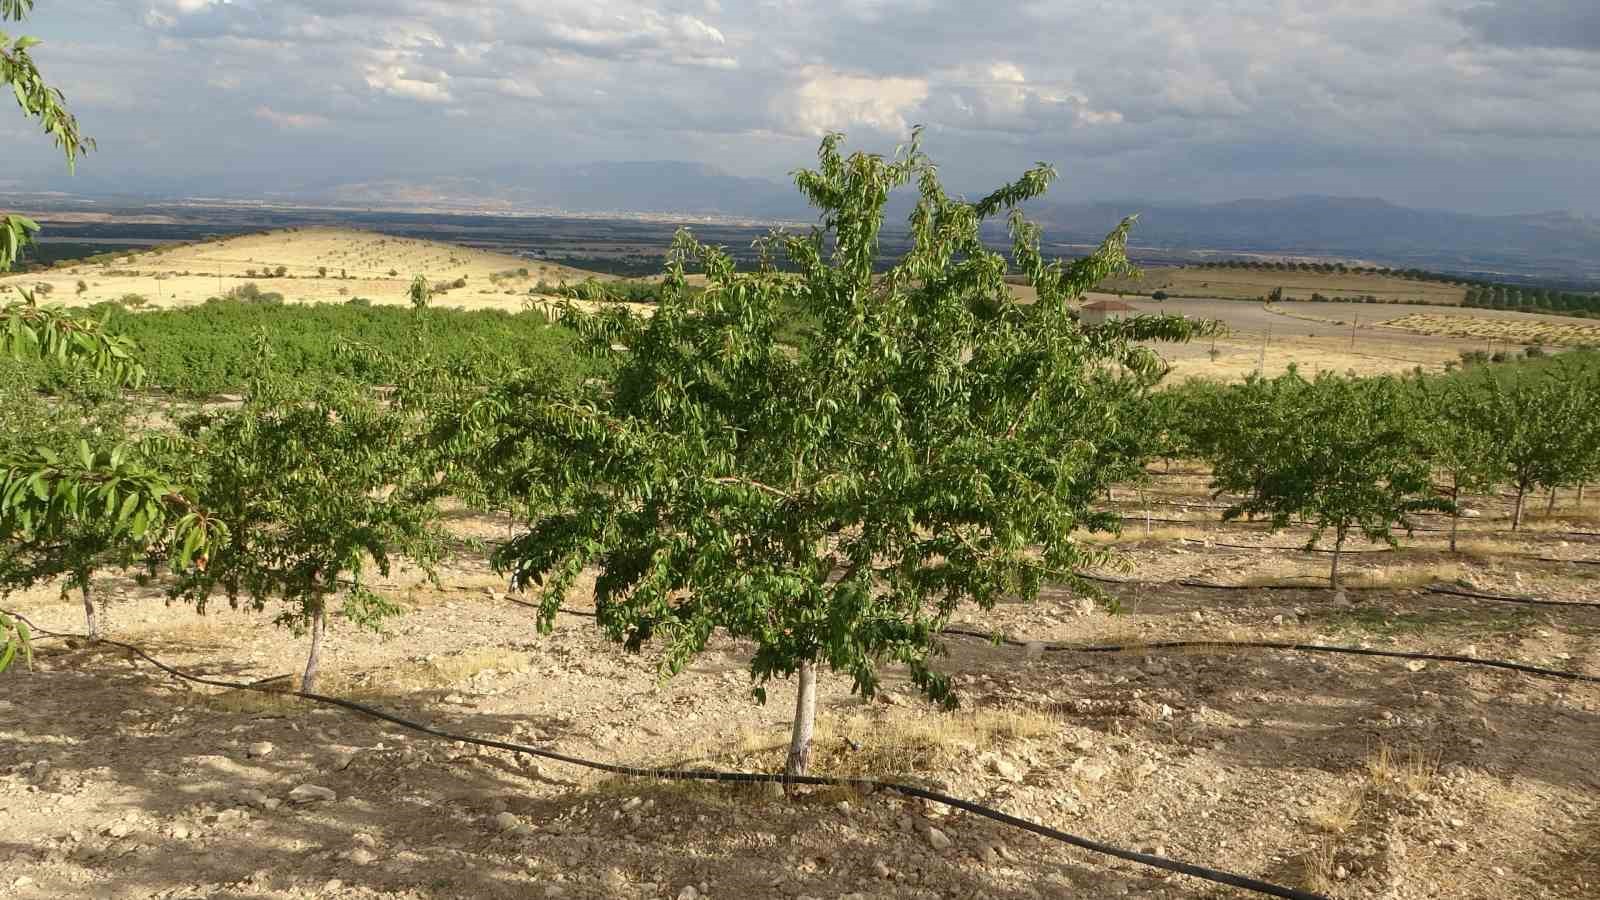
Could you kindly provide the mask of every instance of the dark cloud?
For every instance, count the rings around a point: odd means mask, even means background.
[[[1493,0],[1477,4],[1461,12],[1461,19],[1481,41],[1506,47],[1553,48],[1600,51],[1600,4],[1593,0]]]

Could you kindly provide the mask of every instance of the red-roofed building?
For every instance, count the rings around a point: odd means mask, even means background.
[[[1137,313],[1137,308],[1118,300],[1101,300],[1084,305],[1080,312],[1080,320],[1084,325],[1091,326],[1099,325],[1110,320],[1124,318]]]

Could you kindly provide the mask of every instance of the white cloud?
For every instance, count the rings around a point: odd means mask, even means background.
[[[779,97],[774,111],[795,132],[808,135],[820,135],[832,131],[842,131],[858,125],[889,134],[902,134],[911,127],[905,115],[919,106],[928,97],[929,85],[927,79],[903,77],[874,77],[842,73],[818,65],[801,70],[799,83]]]
[[[289,113],[277,111],[266,105],[260,105],[254,111],[255,117],[272,125],[281,130],[300,130],[322,128],[331,124],[327,118],[319,115],[306,113]]]
[[[104,148],[160,147],[160,164],[203,158],[181,140],[224,115],[243,122],[232,132],[245,147],[249,130],[287,127],[253,110],[329,116],[363,149],[397,147],[415,130],[418,103],[480,117],[511,104],[517,113],[496,118],[496,140],[457,148],[441,137],[439,167],[520,162],[533,146],[551,162],[595,158],[685,158],[772,177],[803,163],[817,134],[843,128],[862,144],[886,150],[916,122],[929,126],[929,147],[952,176],[982,186],[1040,158],[1079,172],[1106,194],[1248,190],[1260,194],[1353,190],[1445,205],[1495,160],[1509,195],[1528,184],[1528,208],[1579,203],[1600,212],[1600,182],[1591,148],[1600,131],[1600,42],[1593,39],[1596,0],[1227,0],[1168,0],[1146,5],[1054,0],[761,0],[239,0],[76,0],[42,5],[29,25],[49,39],[39,57]],[[413,165],[414,154],[383,148],[362,159],[371,167]],[[53,148],[35,135],[20,146],[35,165],[54,165]],[[104,152],[90,167],[128,159]],[[86,34],[93,47],[57,39]],[[1413,196],[1423,182],[1435,196]]]
[[[449,76],[441,73],[438,80],[428,80],[411,76],[406,67],[399,65],[376,65],[367,67],[365,82],[368,87],[376,91],[425,103],[448,103],[454,99],[445,83]]]

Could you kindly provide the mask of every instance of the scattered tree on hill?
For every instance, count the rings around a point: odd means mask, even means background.
[[[659,640],[663,675],[681,671],[718,630],[756,644],[751,669],[758,700],[771,679],[797,675],[799,687],[786,773],[804,774],[810,758],[819,668],[846,673],[863,696],[877,691],[879,664],[898,661],[929,697],[953,706],[950,682],[932,666],[940,628],[962,602],[988,607],[1004,596],[1034,597],[1046,577],[1074,581],[1073,570],[1103,554],[1072,539],[1078,529],[1114,530],[1117,519],[1092,507],[1120,468],[1123,401],[1161,371],[1161,361],[1135,340],[1186,338],[1197,329],[1180,319],[1142,317],[1082,330],[1069,304],[1102,279],[1127,269],[1125,223],[1090,257],[1067,266],[1041,258],[1038,231],[1016,209],[1045,190],[1054,172],[1042,167],[974,204],[948,198],[916,143],[893,159],[840,152],[838,135],[822,143],[819,168],[795,176],[824,223],[808,236],[773,235],[757,271],[739,272],[729,256],[682,233],[674,245],[665,291],[653,317],[612,306],[594,314],[564,303],[561,321],[615,363],[610,375],[572,391],[558,391],[539,379],[515,380],[483,404],[483,416],[503,429],[493,458],[526,474],[517,486],[534,512],[528,529],[496,554],[517,582],[543,584],[540,624],[546,631],[582,571],[594,565],[599,625],[612,639],[636,647]],[[874,271],[887,196],[908,181],[920,188],[910,253],[880,278]],[[1005,284],[1006,261],[980,238],[980,222],[1009,209],[1016,262],[1037,290],[1038,302],[1018,304]],[[779,336],[796,310],[810,325],[791,345]],[[685,272],[692,263],[707,275],[705,291],[688,291]],[[779,273],[772,258],[780,251],[798,275]]]
[[[412,281],[408,291],[408,295],[413,308],[420,310],[427,308],[434,292],[424,275],[416,275]]]

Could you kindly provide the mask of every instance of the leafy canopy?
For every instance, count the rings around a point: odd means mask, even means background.
[[[1410,513],[1433,509],[1451,509],[1451,504],[1433,497],[1428,457],[1414,423],[1415,409],[1405,385],[1393,378],[1346,379],[1324,372],[1309,382],[1293,370],[1275,379],[1252,376],[1245,384],[1216,395],[1232,414],[1219,413],[1218,427],[1206,435],[1216,492],[1244,496],[1223,514],[1228,521],[1245,514],[1267,514],[1275,527],[1284,527],[1296,518],[1308,519],[1313,528],[1308,548],[1333,529],[1337,550],[1354,529],[1370,540],[1395,544],[1394,527],[1411,528]],[[1336,555],[1333,582],[1338,587]]]
[[[441,493],[440,481],[416,466],[411,454],[419,429],[412,414],[387,407],[361,386],[330,379],[308,385],[275,372],[263,347],[259,377],[238,408],[201,413],[183,424],[198,449],[193,478],[201,505],[228,521],[231,531],[202,570],[188,571],[171,592],[202,608],[219,591],[235,606],[243,602],[261,610],[273,598],[285,603],[278,621],[297,631],[323,617],[328,596],[344,592],[343,614],[351,621],[372,627],[399,610],[364,586],[369,569],[387,575],[396,557],[406,557],[428,568],[443,552],[442,536],[437,527],[435,502]]]
[[[600,625],[618,642],[661,641],[663,674],[679,672],[718,629],[756,644],[752,668],[758,699],[766,682],[816,662],[851,676],[856,691],[871,694],[884,661],[904,663],[929,696],[953,704],[947,680],[929,666],[939,630],[960,603],[992,604],[1005,595],[1035,596],[1046,577],[1063,577],[1100,554],[1071,539],[1077,529],[1113,530],[1118,522],[1090,505],[1134,448],[1117,439],[1139,410],[1123,402],[1164,374],[1161,359],[1136,341],[1185,339],[1198,327],[1178,318],[1141,318],[1085,329],[1071,303],[1106,276],[1126,270],[1127,221],[1091,256],[1068,265],[1041,256],[1038,233],[1017,208],[1046,190],[1055,173],[1043,164],[976,203],[949,197],[915,141],[892,158],[842,151],[837,134],[822,142],[817,169],[797,173],[795,183],[820,213],[821,226],[804,235],[775,233],[763,243],[763,265],[740,272],[727,254],[680,232],[654,316],[611,305],[593,313],[564,302],[560,319],[614,366],[608,375],[568,391],[531,379],[512,381],[479,406],[478,427],[496,431],[489,465],[535,509],[527,531],[502,548],[496,560],[522,582],[543,582],[541,626],[548,629],[563,597],[592,566]],[[886,202],[892,189],[916,184],[912,250],[881,275],[874,274]],[[983,221],[1008,212],[1016,265],[1037,292],[1037,302],[1022,303],[1006,288],[1007,260],[979,238]],[[783,337],[795,317],[810,324],[793,344]],[[705,273],[703,291],[688,284],[691,267]],[[796,274],[777,271],[778,253]]]

